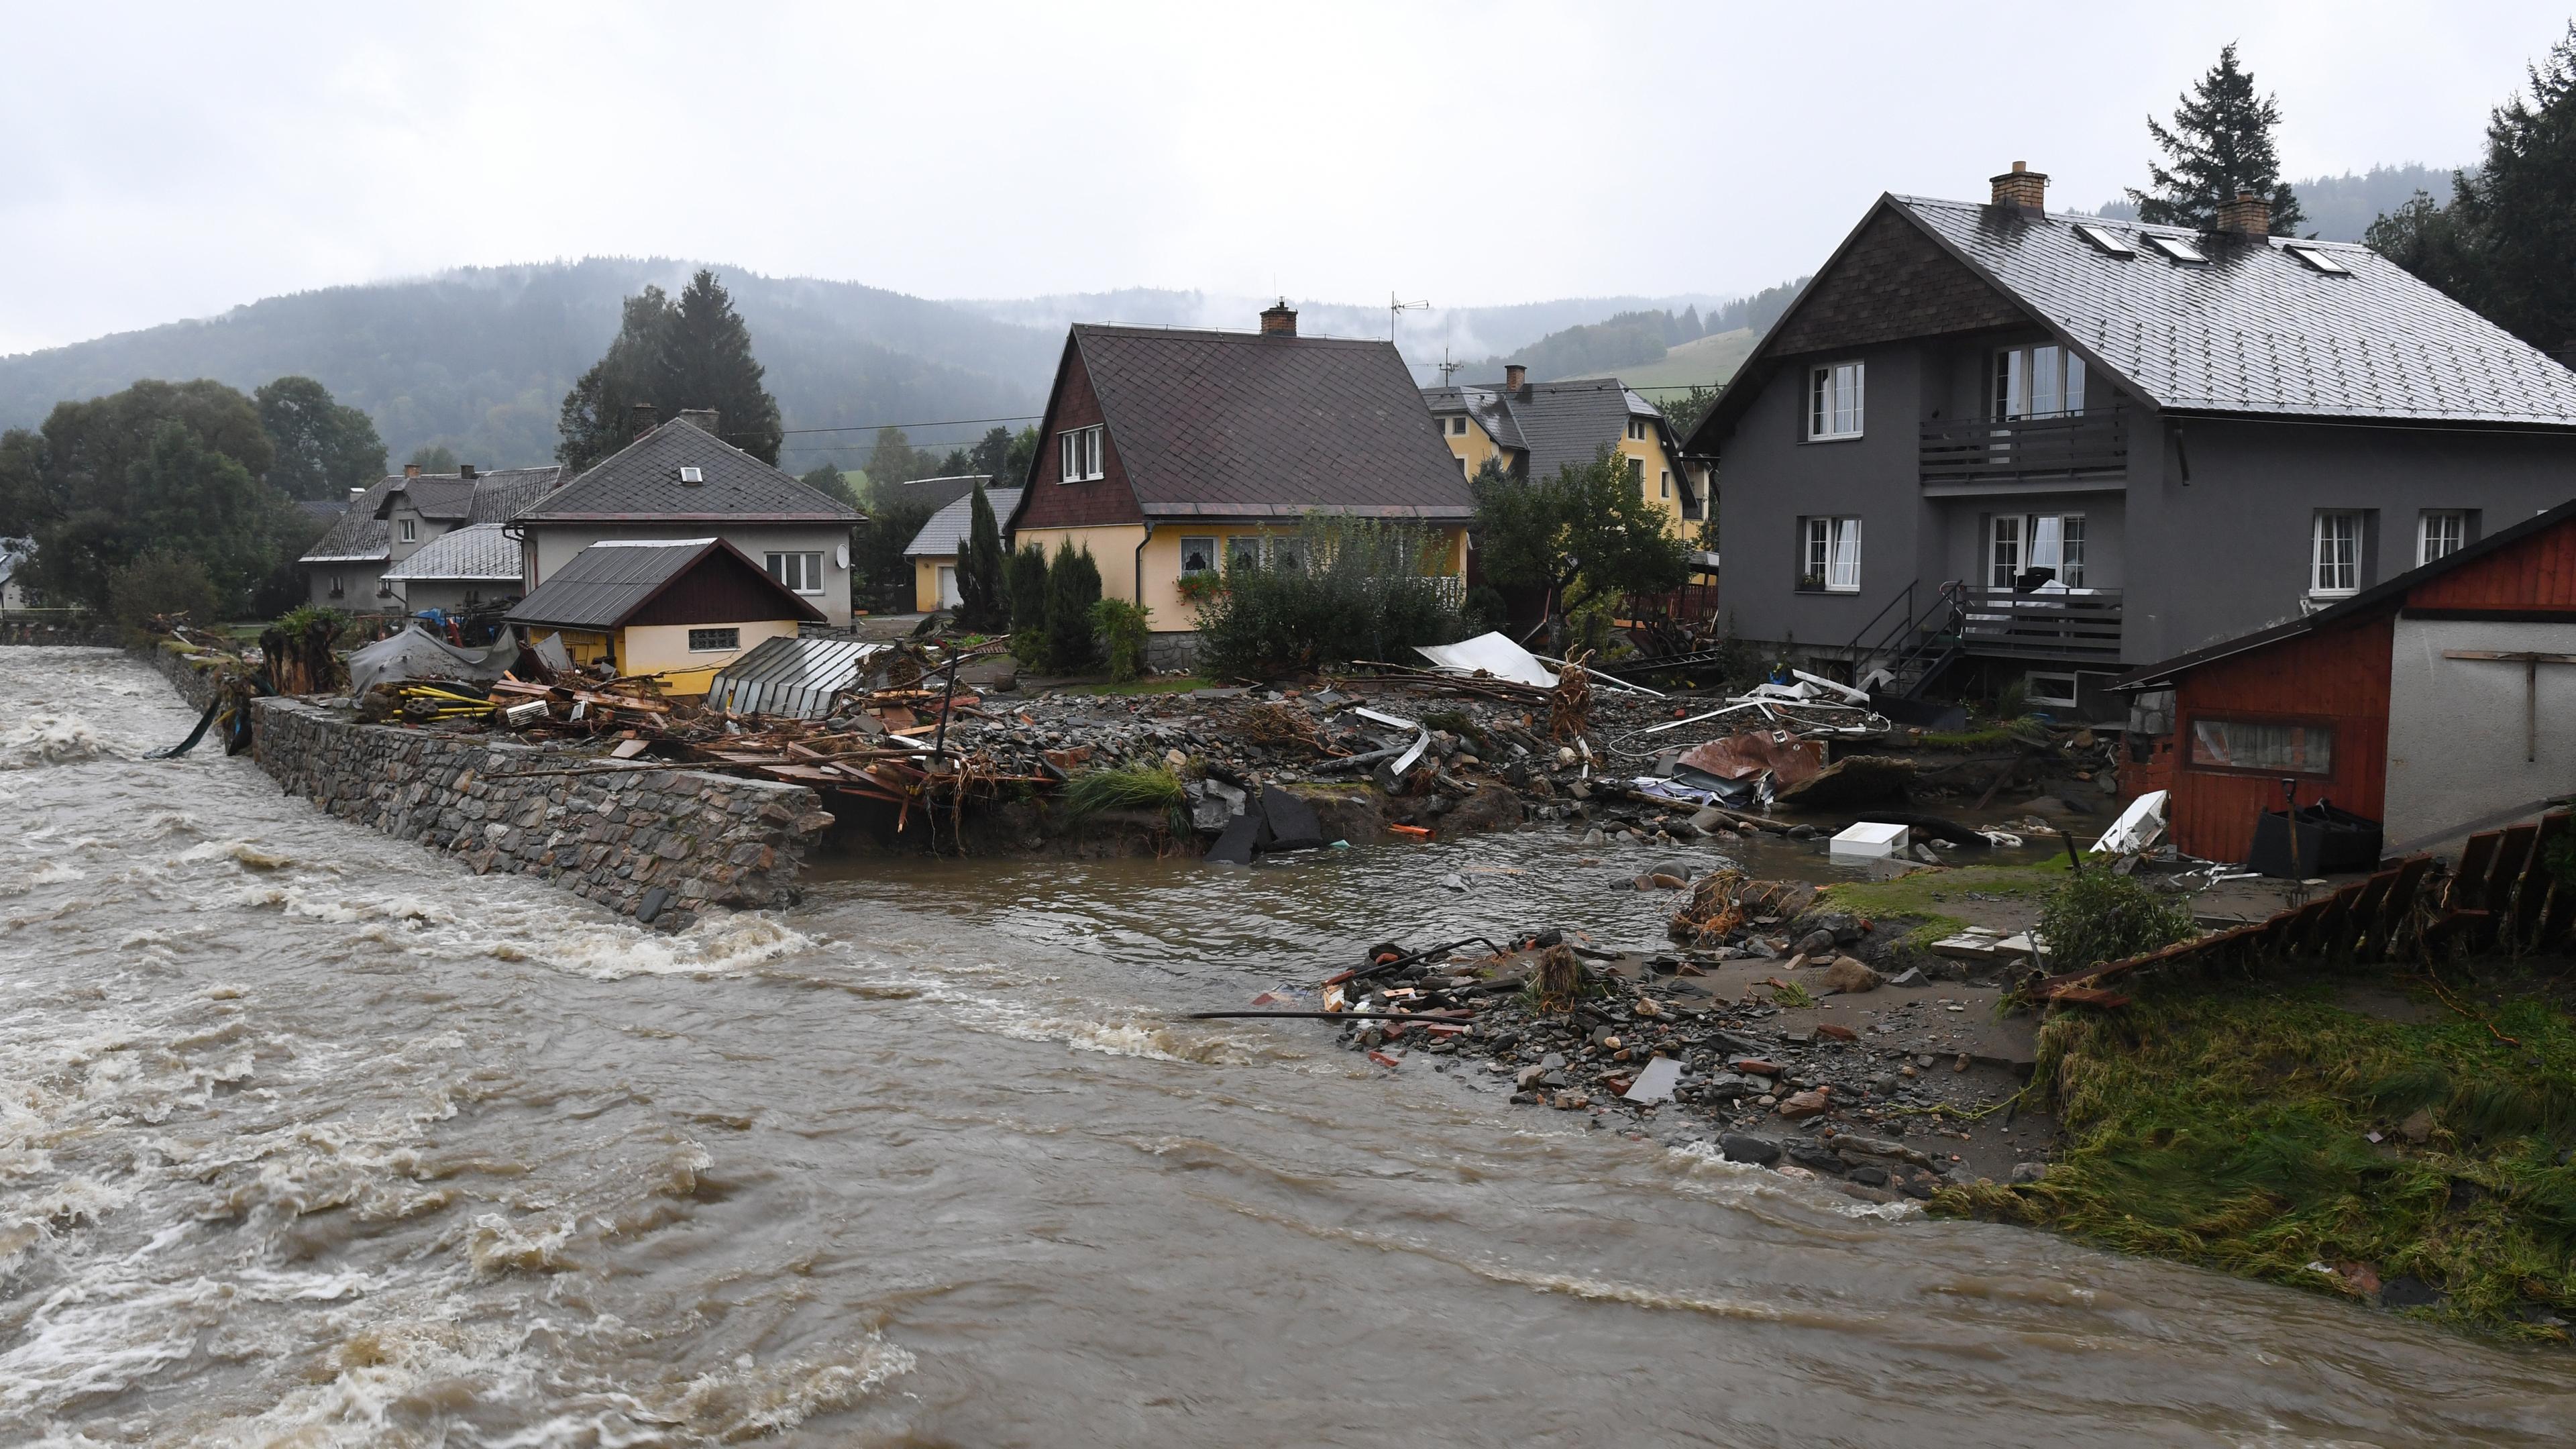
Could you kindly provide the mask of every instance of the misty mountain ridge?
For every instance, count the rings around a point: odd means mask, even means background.
[[[2317,177],[2290,183],[2304,215],[2301,232],[2326,241],[2361,243],[2368,226],[2381,215],[2399,209],[2419,190],[2428,193],[2437,204],[2449,205],[2455,188],[2453,170],[2411,163],[2373,167],[2364,173]],[[2134,222],[2138,209],[2124,197],[2105,203],[2086,214]]]
[[[112,393],[142,378],[212,378],[247,391],[281,375],[309,375],[373,418],[394,462],[434,443],[488,469],[551,461],[560,399],[616,335],[622,300],[652,284],[675,294],[699,265],[713,265],[745,321],[789,430],[1025,417],[1042,406],[1071,320],[1251,330],[1272,298],[1160,289],[946,302],[843,281],[763,275],[746,269],[671,258],[589,258],[577,261],[463,268],[422,277],[326,288],[266,298],[216,315],[0,358],[0,426],[37,426],[56,403]],[[1632,309],[1726,307],[1722,296],[1583,298],[1397,314],[1397,342],[1421,381],[1435,381],[1441,355],[1469,357],[1530,346],[1549,332]],[[1387,308],[1290,298],[1308,335],[1387,336]],[[875,441],[872,432],[790,435],[780,463],[794,472],[828,461],[856,467]],[[963,446],[992,424],[910,428],[916,446]]]

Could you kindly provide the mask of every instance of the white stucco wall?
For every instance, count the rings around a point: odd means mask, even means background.
[[[2536,702],[2531,699],[2524,664],[2445,658],[2445,650],[2576,654],[2576,624],[2401,619],[2396,622],[2392,664],[2385,840],[2391,848],[2547,795],[2576,790],[2576,665],[2538,665]],[[2536,703],[2537,760],[2528,759],[2530,708]],[[2426,847],[2456,845],[2457,836]]]
[[[533,565],[526,581],[530,592],[583,548],[601,540],[724,538],[760,566],[769,551],[819,552],[823,557],[823,586],[820,592],[803,595],[838,627],[850,623],[851,574],[846,562],[850,533],[846,526],[716,525],[701,523],[664,525],[530,525],[522,545],[523,561]]]

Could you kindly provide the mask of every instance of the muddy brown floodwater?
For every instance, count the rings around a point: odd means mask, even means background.
[[[2576,1430],[2576,1368],[2565,1354],[2511,1353],[2320,1297],[2099,1253],[2025,1230],[1936,1221],[1531,1109],[1417,1060],[1390,1074],[1330,1045],[1322,1025],[1173,1022],[1347,961],[1370,941],[1548,920],[1646,943],[1667,900],[1607,892],[1556,835],[1364,850],[1250,872],[1152,862],[853,865],[821,871],[806,906],[659,939],[531,882],[489,878],[327,817],[211,748],[178,762],[138,759],[192,722],[156,676],[113,653],[0,650],[0,1441],[60,1445],[1500,1445],[2565,1444]]]

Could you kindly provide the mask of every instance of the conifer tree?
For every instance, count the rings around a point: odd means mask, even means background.
[[[774,466],[783,440],[778,404],[763,386],[764,370],[754,357],[748,331],[710,269],[696,272],[676,303],[653,285],[625,301],[621,330],[602,357],[566,394],[559,413],[557,458],[571,471],[583,469],[632,442],[634,408],[649,404],[660,421],[668,421],[684,409],[715,409],[722,439]]]
[[[1097,656],[1091,606],[1102,597],[1102,580],[1096,562],[1087,547],[1076,553],[1069,539],[1061,543],[1048,571],[1045,624],[1047,668],[1058,674],[1078,673],[1092,664]]]
[[[2223,46],[2219,60],[2179,101],[2170,130],[2150,115],[2149,133],[2170,164],[2149,163],[2153,190],[2127,190],[2143,223],[2214,229],[2219,206],[2244,193],[2262,197],[2269,203],[2271,235],[2292,235],[2304,219],[2294,191],[2282,178],[2272,133],[2281,118],[2276,96],[2256,97],[2252,75],[2238,65],[2236,44]]]
[[[1015,634],[1035,636],[1045,627],[1048,568],[1046,555],[1039,544],[1030,541],[1011,554],[1008,565],[1008,593],[1012,629]]]
[[[979,481],[972,488],[969,535],[958,556],[957,572],[961,622],[971,630],[990,631],[1006,627],[1010,613],[1005,559],[995,514],[984,485]]]

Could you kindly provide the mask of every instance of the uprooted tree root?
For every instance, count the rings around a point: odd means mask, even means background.
[[[2477,1022],[2448,1015],[2421,1024],[2386,1020],[2337,1007],[2333,983],[2150,982],[2124,1012],[2059,1015],[2042,1029],[2032,1092],[2052,1099],[2064,1122],[2065,1150],[2039,1183],[1981,1184],[1944,1190],[1938,1210],[2055,1228],[2107,1246],[2356,1297],[2411,1277],[2439,1297],[2425,1312],[2461,1327],[2506,1337],[2566,1342],[2576,1303],[2576,1021],[2541,994],[2508,997],[2494,1017],[2519,1046],[2507,1047]]]

